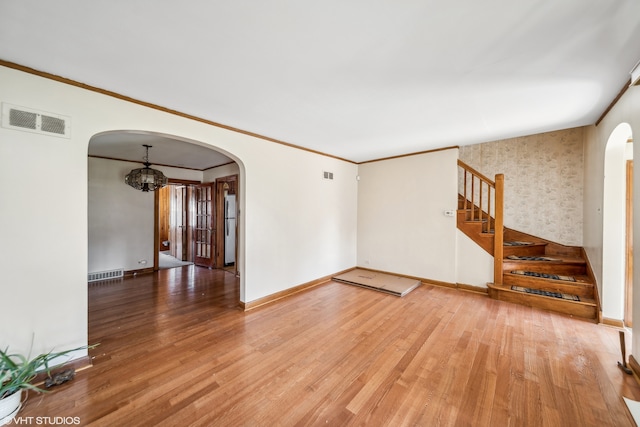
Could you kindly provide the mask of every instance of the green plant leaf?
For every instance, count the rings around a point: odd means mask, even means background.
[[[8,348],[4,350],[0,350],[0,399],[15,393],[21,389],[33,390],[39,392],[48,392],[32,384],[33,381],[39,373],[44,372],[49,376],[53,370],[65,365],[68,361],[61,362],[51,366],[51,363],[57,359],[68,355],[73,352],[85,349],[94,349],[98,344],[83,346],[68,350],[56,352],[52,351],[37,356],[33,358],[18,353],[10,354]]]

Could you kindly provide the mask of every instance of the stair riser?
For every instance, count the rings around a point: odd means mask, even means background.
[[[515,261],[505,260],[503,263],[503,271],[507,273],[513,270],[521,270],[542,273],[571,276],[580,275],[586,275],[586,269],[584,264],[561,263],[540,261],[536,262]]]
[[[490,297],[496,299],[513,303],[542,309],[571,315],[587,319],[596,319],[596,306],[590,305],[582,304],[565,300],[528,294],[519,292],[511,292],[498,290],[489,288],[489,293]]]
[[[505,246],[503,252],[504,258],[510,255],[525,256],[544,256],[545,252],[544,245],[531,245],[529,246]]]
[[[489,254],[493,255],[494,243],[494,236],[486,234],[481,232],[481,228],[480,224],[476,223],[469,222],[463,221],[458,221],[458,229],[461,231],[477,244],[485,250]]]
[[[517,275],[503,275],[503,284],[510,286],[518,286],[546,291],[570,294],[585,298],[594,299],[594,290],[592,284],[573,283],[554,280],[543,279]]]
[[[549,256],[568,257],[573,257],[577,258],[582,257],[582,251],[580,247],[575,247],[565,246],[549,242],[545,242],[541,239],[537,238],[534,236],[523,233],[521,233],[511,229],[505,229],[504,238],[505,241],[529,241],[538,242],[545,245],[545,254]]]
[[[578,258],[582,257],[581,249],[576,247],[555,247],[551,245],[547,245],[546,251],[546,255],[552,257],[573,257]]]
[[[493,221],[490,221],[490,224],[487,228],[487,221],[485,217],[482,221],[478,218],[472,218],[469,212],[457,210],[457,214],[458,212],[457,223],[459,227],[461,223],[467,223],[468,227],[474,227],[478,229],[478,232],[490,232],[493,236],[493,231],[494,227],[493,225]]]

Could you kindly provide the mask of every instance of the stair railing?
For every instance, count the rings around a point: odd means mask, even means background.
[[[494,233],[494,284],[502,284],[503,264],[503,239],[504,183],[504,174],[495,174],[495,181],[488,178],[462,161],[458,160],[459,169],[461,173],[461,181],[460,185],[463,202],[463,209],[468,212],[466,220],[482,222],[482,233]]]

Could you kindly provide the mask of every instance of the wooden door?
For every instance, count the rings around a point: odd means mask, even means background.
[[[156,191],[158,198],[158,206],[156,210],[158,215],[158,232],[157,243],[160,251],[165,251],[170,250],[170,215],[171,211],[170,194],[170,186],[166,186]]]
[[[194,239],[195,243],[194,262],[196,265],[210,268],[214,267],[215,252],[214,248],[215,236],[215,231],[214,226],[215,222],[214,207],[214,184],[203,184],[195,186],[194,204],[195,208]]]

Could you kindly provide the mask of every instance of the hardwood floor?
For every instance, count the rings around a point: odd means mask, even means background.
[[[231,273],[189,266],[149,275],[91,285],[89,293],[89,342],[101,345],[92,351],[94,366],[77,374],[76,379],[43,396],[31,394],[20,417],[79,417],[80,425],[129,426],[294,426],[311,425],[432,426],[439,425],[508,426],[633,426],[621,396],[640,400],[640,389],[632,377],[623,374],[616,364],[620,357],[617,329],[453,289],[423,285],[401,298],[354,286],[332,282],[244,313],[236,305],[238,294],[236,279]]]

